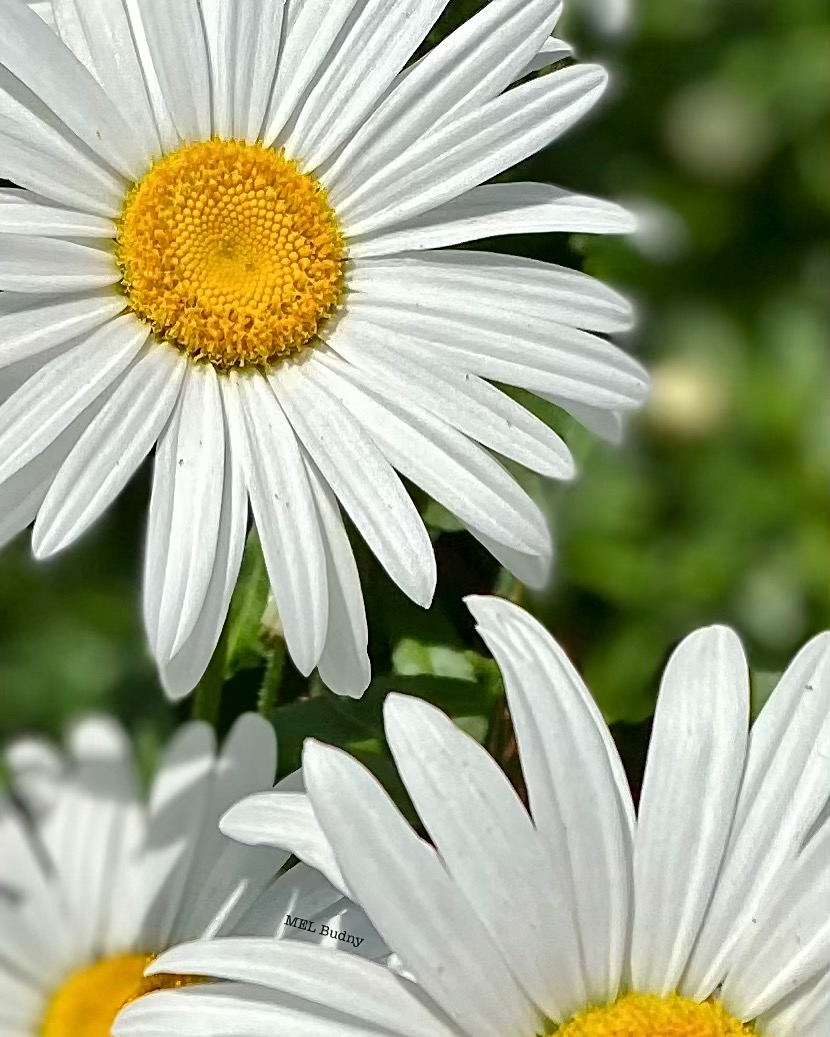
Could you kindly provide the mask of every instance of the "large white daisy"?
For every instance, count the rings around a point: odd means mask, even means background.
[[[28,741],[15,743],[6,755],[18,804],[0,801],[0,1034],[4,1037],[107,1037],[119,1008],[148,991],[182,983],[181,977],[143,978],[149,959],[178,942],[236,933],[272,938],[285,936],[375,956],[387,954],[364,915],[315,871],[302,864],[274,878],[289,856],[284,850],[244,847],[222,836],[216,824],[222,813],[241,796],[272,786],[276,763],[276,745],[272,727],[256,715],[239,719],[218,756],[210,727],[196,722],[181,729],[166,751],[146,802],[139,790],[129,739],[111,719],[94,717],[78,724],[69,736],[65,755],[42,743]]]
[[[748,669],[739,638],[724,626],[698,630],[675,650],[663,677],[637,817],[619,755],[594,701],[562,650],[535,620],[505,600],[473,598],[469,604],[503,672],[529,795],[529,813],[493,759],[436,708],[408,697],[390,695],[386,711],[386,734],[405,785],[434,845],[419,839],[372,776],[349,755],[313,742],[305,749],[306,807],[319,824],[316,845],[295,846],[311,862],[329,861],[328,875],[360,902],[411,978],[375,965],[256,941],[214,941],[178,949],[155,966],[175,972],[221,976],[248,986],[158,994],[126,1009],[115,1025],[117,1037],[206,1037],[277,1034],[419,1037],[650,1037],[827,1036],[830,1017],[830,824],[826,812],[830,750],[830,637],[824,633],[796,656],[750,731]],[[277,842],[297,807],[296,797],[265,793],[233,808],[221,827],[248,843]],[[287,1029],[289,996],[306,998],[305,1025]]]
[[[304,675],[315,667],[334,691],[358,696],[369,682],[366,621],[358,574],[339,511],[341,504],[393,580],[420,605],[429,606],[437,579],[431,541],[398,471],[439,501],[526,583],[543,583],[552,545],[544,517],[491,451],[557,479],[573,476],[573,461],[561,438],[489,381],[507,382],[549,398],[602,435],[618,436],[621,414],[641,403],[647,386],[643,368],[600,335],[629,328],[632,309],[616,292],[573,270],[504,255],[442,247],[491,235],[546,231],[621,232],[631,220],[619,206],[543,184],[481,184],[556,139],[597,102],[607,78],[601,67],[577,65],[512,85],[568,51],[551,36],[560,0],[495,0],[417,63],[406,66],[448,0],[54,0],[52,10],[61,38],[21,0],[0,0],[0,174],[20,186],[0,195],[0,544],[34,520],[33,550],[42,559],[68,546],[96,520],[155,446],[144,583],[145,628],[167,692],[178,697],[195,687],[217,643],[239,568],[250,500],[290,654]]]

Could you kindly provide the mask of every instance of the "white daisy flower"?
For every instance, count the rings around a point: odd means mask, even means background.
[[[557,403],[601,435],[618,437],[621,415],[643,401],[647,378],[641,366],[601,336],[629,328],[632,308],[618,294],[588,276],[542,262],[447,246],[495,235],[548,231],[624,232],[632,220],[619,206],[543,184],[481,184],[557,139],[599,100],[607,77],[598,66],[577,65],[511,85],[567,52],[552,36],[560,0],[496,0],[416,63],[406,66],[448,0],[53,0],[58,36],[20,0],[0,0],[0,175],[20,186],[0,194],[0,440],[0,544],[34,521],[33,550],[42,559],[68,546],[100,516],[154,446],[155,461],[144,576],[144,622],[166,691],[175,698],[193,690],[216,646],[239,569],[250,500],[291,657],[304,675],[315,667],[336,692],[359,696],[370,681],[366,621],[358,574],[339,509],[343,507],[393,580],[416,602],[428,607],[437,581],[433,545],[398,472],[446,506],[495,556],[528,583],[544,582],[552,548],[544,517],[491,451],[557,479],[574,475],[572,456],[557,435],[490,382],[521,386]]]
[[[677,647],[663,677],[637,817],[620,758],[595,702],[565,655],[542,626],[513,604],[494,598],[472,598],[469,605],[503,672],[529,798],[529,813],[494,760],[437,709],[411,697],[389,696],[385,730],[401,776],[433,845],[418,838],[376,780],[347,753],[308,742],[303,767],[318,838],[295,848],[308,862],[332,861],[327,874],[360,903],[411,979],[376,965],[259,941],[216,941],[176,949],[153,966],[170,972],[205,973],[244,984],[218,995],[203,989],[158,994],[126,1009],[114,1026],[117,1037],[224,1037],[270,1033],[320,1037],[386,1035],[397,1037],[668,1037],[733,1037],[753,1033],[776,1037],[826,1037],[830,1008],[830,824],[826,812],[830,750],[830,636],[822,634],[799,651],[750,731],[747,663],[737,635],[723,626],[698,630]],[[248,844],[274,843],[298,805],[296,798],[265,793],[233,808],[220,827]],[[298,997],[306,999],[302,1024],[288,1025],[296,1017]]]
[[[151,958],[179,942],[231,934],[273,938],[287,936],[381,958],[388,953],[363,915],[318,873],[302,864],[274,878],[290,855],[281,849],[243,847],[220,834],[217,819],[241,796],[272,786],[276,765],[276,744],[272,727],[255,714],[240,718],[217,756],[213,731],[199,722],[184,726],[169,745],[153,782],[148,801],[140,793],[129,740],[121,728],[109,718],[91,718],[78,724],[68,737],[66,755],[39,741],[18,742],[6,754],[17,803],[0,801],[0,1034],[4,1037],[106,1037],[119,1008],[147,992],[188,982],[180,977],[143,977]],[[285,780],[297,788],[297,775]],[[343,934],[337,942],[328,933]]]

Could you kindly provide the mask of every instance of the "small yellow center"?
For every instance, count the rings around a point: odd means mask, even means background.
[[[219,368],[272,364],[305,348],[338,304],[343,284],[343,240],[322,186],[278,151],[261,145],[216,138],[185,146],[161,159],[129,193],[118,226],[116,257],[122,273],[122,286],[131,307],[156,333],[184,350],[192,359],[209,361]]]
[[[577,1015],[555,1031],[555,1037],[744,1037],[755,1033],[753,1025],[742,1023],[728,1014],[719,1001],[697,1003],[677,995],[662,998],[657,996],[632,993],[623,996],[611,1005],[589,1009]]]
[[[109,1037],[114,1020],[124,1006],[152,991],[185,986],[202,981],[189,977],[165,975],[144,977],[144,972],[153,956],[134,954],[105,959],[71,976],[53,997],[42,1024],[39,1037]]]

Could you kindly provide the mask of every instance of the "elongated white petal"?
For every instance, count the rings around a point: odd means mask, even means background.
[[[522,71],[520,78],[540,70],[573,54],[573,49],[567,42],[551,36],[542,46],[534,57]]]
[[[91,404],[95,401],[130,364],[148,337],[148,330],[130,314],[111,321],[95,332],[81,345],[74,347],[48,363],[27,381],[0,409],[0,484],[39,454]]]
[[[585,195],[574,194],[546,183],[488,184],[474,188],[461,196],[411,219],[379,232],[353,237],[349,243],[349,255],[354,258],[381,256],[413,250],[434,249],[498,235],[552,232],[629,234],[636,226],[632,215],[615,203]]]
[[[415,304],[380,302],[354,295],[349,300],[349,312],[395,335],[396,345],[415,359],[454,367],[491,379],[600,409],[629,410],[640,405],[647,394],[648,376],[644,368],[619,348],[592,334],[539,318],[523,317],[519,325],[516,318],[497,308],[475,313],[457,308],[452,314],[446,306],[431,308],[426,301]]]
[[[139,145],[146,162],[160,155],[161,144],[152,106],[136,48],[126,8],[123,3],[112,3],[107,0],[53,0],[59,33],[92,73],[110,97],[116,99],[119,111],[128,123],[135,144]]]
[[[569,976],[574,1004],[613,1002],[620,986],[628,943],[631,902],[631,850],[634,826],[633,807],[623,767],[596,703],[560,647],[537,621],[508,601],[478,596],[466,599],[480,633],[496,659],[503,675],[534,821],[550,856],[563,906],[561,927],[557,937],[564,961],[579,965],[583,973]]]
[[[116,227],[113,221],[102,217],[20,199],[17,203],[0,205],[0,235],[10,234],[46,237],[91,238],[115,238]]]
[[[328,582],[329,618],[325,644],[318,665],[320,676],[331,690],[358,699],[367,688],[371,678],[371,667],[368,655],[368,629],[359,574],[352,549],[344,527],[336,497],[312,460],[306,458],[309,480],[316,502],[326,555],[326,569]]]
[[[448,0],[365,0],[337,46],[301,108],[285,144],[286,154],[298,160],[304,169],[312,171],[334,152],[361,123],[421,42],[445,6]]]
[[[504,567],[526,586],[536,590],[542,590],[549,584],[554,555],[555,545],[551,543],[551,551],[540,554],[529,554],[510,548],[487,536],[473,526],[467,525],[469,531],[496,559]]]
[[[31,306],[0,314],[0,368],[4,368],[21,360],[38,355],[93,331],[120,313],[124,308],[124,298],[116,293],[97,292],[89,295],[68,299],[47,296],[41,299],[32,299]]]
[[[633,322],[633,310],[628,300],[599,280],[565,267],[526,258],[471,250],[444,250],[366,260],[355,264],[349,279],[350,289],[365,295],[368,301],[405,304],[418,296],[418,306],[428,312],[474,316],[479,313],[486,320],[511,318],[515,328],[521,330],[525,318],[535,318],[590,331],[612,333],[630,329]]]
[[[202,0],[201,7],[210,56],[214,120],[213,132],[224,138],[244,139],[252,143],[261,137],[264,122],[271,98],[280,47],[285,4],[282,0],[273,0],[267,3],[228,3],[224,0]]]
[[[722,981],[735,946],[742,933],[752,930],[757,912],[782,873],[783,868],[790,865],[827,800],[827,760],[830,755],[830,634],[823,633],[805,645],[789,666],[751,730],[747,759],[729,844],[712,899],[681,990],[692,997],[705,997]]]
[[[714,626],[689,635],[674,652],[665,670],[656,709],[640,804],[634,855],[635,900],[631,956],[632,979],[637,990],[665,995],[676,988],[686,966],[717,879],[733,819],[745,757],[749,718],[749,690],[747,666],[741,643],[732,630]]]
[[[431,603],[436,581],[436,562],[428,533],[412,501],[395,472],[367,431],[338,396],[336,388],[327,388],[326,372],[313,360],[299,365],[284,365],[269,379],[304,446],[366,541],[389,575],[408,596],[426,608]]]
[[[827,911],[830,894],[830,826],[825,825],[803,851],[777,889],[773,891],[757,916],[754,928],[738,946],[722,988],[720,996],[733,1013],[744,1019],[753,1019],[790,997],[800,986],[830,969],[830,916]]]
[[[222,818],[219,826],[224,835],[248,845],[269,845],[287,849],[311,867],[323,874],[335,887],[348,895],[344,879],[334,856],[334,852],[318,822],[309,798],[305,793],[275,791],[252,795],[236,804]]]
[[[211,89],[207,45],[198,0],[177,0],[176,4],[165,0],[133,0],[133,5],[146,37],[148,52],[166,104],[179,135],[184,141],[206,140],[212,135],[211,105]]]
[[[192,861],[206,817],[211,793],[216,751],[216,739],[212,728],[205,722],[192,722],[180,728],[165,748],[159,763],[149,796],[147,842],[142,857],[141,885],[144,903],[139,940],[141,946],[167,946],[183,899]]]
[[[0,252],[0,288],[17,292],[50,293],[78,292],[103,288],[119,282],[121,275],[113,257],[109,252],[68,241],[41,237],[8,236],[3,239],[3,246]]]
[[[121,491],[151,449],[168,419],[178,396],[187,362],[179,352],[153,343],[137,360],[85,431],[56,476],[40,510],[33,535],[33,549],[37,557],[44,558],[65,548],[82,534],[103,512]]]
[[[575,474],[574,462],[566,445],[549,427],[501,391],[474,375],[438,365],[436,361],[415,361],[399,350],[393,334],[361,320],[359,313],[342,320],[326,339],[330,346],[349,363],[366,371],[375,385],[375,378],[382,379],[398,397],[407,397],[477,441],[533,470],[555,478],[568,479]]]
[[[170,698],[178,700],[190,693],[196,686],[205,672],[219,641],[238,576],[243,555],[248,516],[248,498],[239,458],[227,441],[224,468],[224,482],[215,560],[202,608],[190,635],[171,659],[160,666],[160,675],[163,688]]]
[[[0,63],[15,76],[93,151],[124,176],[136,179],[146,171],[148,156],[121,111],[101,86],[47,25],[18,0],[0,0],[3,34],[0,38]]]
[[[798,1034],[804,1037],[826,1037],[826,1021],[830,1014],[830,970],[826,970],[824,974],[804,985],[791,997],[760,1016],[757,1022],[757,1028],[763,1033],[775,1037],[789,1037],[793,1034]]]
[[[562,408],[587,429],[612,444],[617,445],[622,441],[624,434],[624,426],[623,413],[609,410],[583,403],[578,403],[571,400],[543,392],[538,392],[540,397],[549,401]]]
[[[349,888],[390,948],[400,955],[424,989],[465,1032],[482,1037],[523,1037],[539,1031],[537,1015],[516,983],[494,942],[469,902],[447,874],[434,850],[414,834],[382,787],[361,764],[344,753],[307,739],[302,766],[315,812],[331,842]]]
[[[325,556],[316,508],[309,485],[305,465],[292,427],[266,380],[258,375],[234,376],[223,381],[233,445],[240,452],[252,507],[289,652],[301,673],[308,674],[317,665],[324,646],[328,617],[328,598]]]
[[[563,133],[596,103],[605,88],[606,76],[600,67],[587,65],[568,68],[520,85],[418,140],[413,145],[347,195],[337,200],[337,211],[349,235],[369,234],[412,218],[464,193],[548,144]]]
[[[324,69],[324,61],[338,34],[357,4],[357,0],[304,0],[303,4],[289,1],[283,27],[283,44],[279,59],[270,108],[266,120],[264,143],[270,146],[281,133],[287,121],[310,84]]]
[[[146,628],[154,654],[163,662],[170,660],[193,629],[203,605],[214,566],[221,508],[225,452],[223,415],[217,373],[211,365],[188,365],[180,398],[172,418],[159,441],[156,456],[146,550],[144,603]]]
[[[410,697],[394,694],[385,699],[385,731],[395,762],[418,813],[449,872],[481,918],[521,985],[551,1019],[566,1019],[580,1004],[574,995],[578,985],[578,963],[568,957],[567,949],[560,941],[564,914],[567,918],[573,906],[556,894],[557,876],[538,832],[503,772],[489,754],[434,707]]]
[[[166,971],[208,976],[256,985],[305,1000],[310,1016],[316,1006],[384,1033],[393,1033],[402,1037],[458,1037],[457,1031],[413,984],[379,965],[333,951],[299,945],[293,941],[228,939],[206,943],[195,943],[176,948],[159,957],[151,966],[152,973]]]
[[[437,123],[450,119],[491,99],[503,90],[537,51],[557,20],[561,5],[550,0],[505,0],[500,3],[488,5],[442,41],[400,81],[342,150],[333,164],[323,175],[323,182],[332,192],[333,203],[355,191],[365,178],[392,161],[414,142],[433,130]]]
[[[370,432],[392,464],[463,521],[468,522],[500,542],[521,551],[543,552],[549,549],[550,541],[544,517],[534,502],[495,459],[448,424],[406,398],[397,399],[394,390],[375,377],[369,376],[330,353],[319,352],[314,359],[328,370],[331,384]]]

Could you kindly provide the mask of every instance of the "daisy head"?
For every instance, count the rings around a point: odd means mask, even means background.
[[[303,864],[276,877],[290,854],[270,847],[245,848],[220,834],[217,819],[241,796],[272,787],[276,764],[276,745],[272,727],[256,715],[241,717],[218,753],[211,728],[200,723],[185,725],[167,747],[146,799],[140,790],[130,740],[110,718],[94,717],[78,723],[68,735],[65,752],[41,742],[25,740],[13,744],[5,755],[15,798],[0,802],[0,1033],[5,1037],[107,1037],[119,1009],[151,991],[190,985],[193,978],[143,973],[159,953],[182,942],[232,934],[319,942],[344,950],[377,956],[387,953],[362,913],[317,872]],[[323,934],[323,926],[332,933],[348,932],[354,939],[334,941]],[[297,775],[287,779],[288,787],[301,787]],[[305,929],[291,920],[308,921]]]
[[[201,988],[160,993],[124,1010],[115,1027],[119,1037],[296,1032],[286,1027],[299,997],[306,998],[303,1034],[380,1033],[405,1037],[666,1037],[667,1033],[692,1037],[821,1037],[830,1011],[828,760],[830,753],[830,639],[822,634],[799,651],[750,730],[748,667],[737,635],[723,626],[697,630],[677,648],[663,674],[639,806],[636,812],[620,758],[597,706],[566,656],[542,626],[515,605],[493,597],[468,600],[481,634],[502,668],[530,803],[527,810],[493,759],[436,708],[400,694],[388,697],[385,730],[397,767],[431,842],[418,837],[374,778],[348,754],[315,742],[306,743],[304,772],[317,835],[295,849],[311,863],[329,862],[329,877],[360,903],[398,960],[397,971],[360,961],[343,962],[257,941],[194,944],[162,957],[157,967],[176,973],[221,975],[240,984],[222,999]],[[277,841],[295,802],[268,792],[233,807],[220,827],[249,845]]]
[[[259,534],[289,653],[302,674],[315,669],[336,692],[359,696],[369,682],[366,619],[358,573],[340,512],[343,508],[391,578],[420,605],[429,606],[437,579],[432,544],[401,474],[448,508],[497,558],[528,584],[545,583],[552,547],[544,516],[493,453],[557,479],[575,474],[569,449],[551,429],[492,382],[520,387],[553,402],[605,438],[619,437],[622,417],[645,397],[643,368],[603,336],[630,328],[632,309],[616,292],[579,272],[527,259],[448,246],[496,235],[549,231],[624,232],[632,219],[614,204],[545,184],[485,183],[559,137],[597,102],[606,84],[602,68],[572,63],[567,46],[552,37],[560,0],[495,0],[432,50],[413,60],[447,0],[69,0],[30,7],[21,0],[0,0],[0,175],[17,185],[0,194],[0,544],[34,521],[33,550],[42,559],[67,547],[101,516],[151,450],[155,455],[144,574],[144,617],[149,643],[170,696],[191,692],[217,645],[239,569],[250,506]]]

